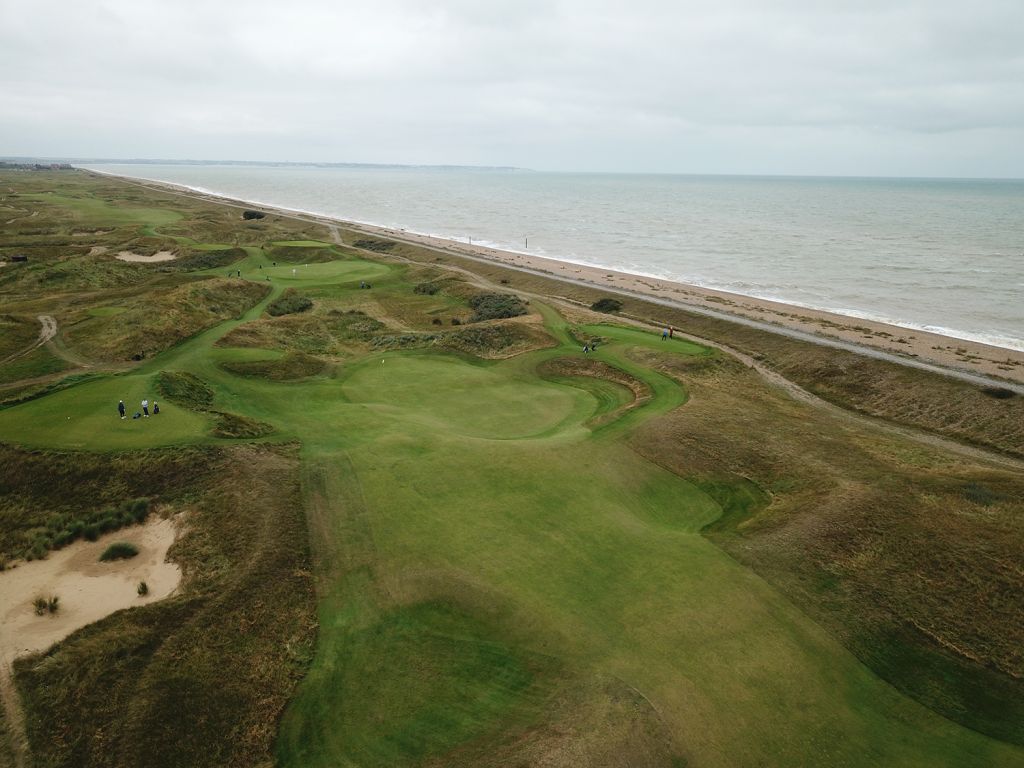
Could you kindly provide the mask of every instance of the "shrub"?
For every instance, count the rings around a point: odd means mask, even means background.
[[[137,592],[140,597],[146,596],[149,591],[147,583],[145,581],[141,581],[137,587]]]
[[[462,321],[458,318],[454,318],[454,316],[451,320],[451,325],[456,326],[460,326]]]
[[[33,604],[36,615],[42,615],[47,611],[48,602],[45,597],[39,596],[34,599]]]
[[[440,281],[429,281],[427,282],[420,283],[413,287],[414,293],[422,295],[436,295],[443,287],[443,283]]]
[[[218,251],[199,251],[178,260],[173,264],[173,268],[182,271],[193,271],[224,267],[246,257],[246,252],[240,248],[232,248]]]
[[[244,210],[242,216],[244,220],[256,220],[265,218],[266,214],[262,212],[253,210],[246,209],[248,210]]]
[[[510,294],[485,293],[475,295],[468,300],[474,311],[472,321],[477,322],[487,320],[509,318],[526,314],[527,310],[523,301],[517,296]]]
[[[592,310],[605,313],[612,313],[620,311],[622,308],[623,304],[620,300],[607,297],[605,297],[598,300],[591,305]]]
[[[440,318],[436,317],[432,319],[432,324],[437,325],[442,325],[442,321]]]
[[[1016,393],[1010,389],[1002,387],[996,387],[986,387],[982,389],[982,392],[987,395],[996,399],[1010,399],[1015,397]]]
[[[305,312],[312,308],[313,304],[312,300],[295,292],[294,290],[288,289],[277,299],[268,305],[267,309],[267,313],[274,317]]]
[[[121,559],[129,559],[138,555],[138,548],[133,544],[126,542],[115,542],[107,547],[100,556],[99,560],[104,562]]]
[[[360,239],[353,243],[354,247],[377,252],[387,252],[392,250],[396,244],[394,241],[386,241],[371,239]]]
[[[59,597],[55,595],[51,596],[47,602],[47,608],[50,613],[56,613],[59,608]]]

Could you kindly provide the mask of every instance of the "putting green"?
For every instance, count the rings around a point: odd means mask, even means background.
[[[344,393],[351,402],[375,404],[382,413],[401,421],[415,420],[427,427],[471,436],[504,439],[528,437],[551,430],[574,412],[580,395],[573,390],[532,379],[510,377],[498,368],[472,365],[455,358],[434,355],[373,358],[360,366],[344,382]]]
[[[336,261],[305,264],[287,264],[275,266],[264,266],[262,270],[249,268],[245,272],[247,277],[254,277],[254,271],[277,280],[299,284],[305,282],[319,284],[348,282],[379,279],[390,271],[386,265],[360,260],[340,260]]]

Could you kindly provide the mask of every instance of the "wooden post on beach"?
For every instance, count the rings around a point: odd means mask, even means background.
[[[528,249],[528,236],[525,236],[524,234],[524,249]]]

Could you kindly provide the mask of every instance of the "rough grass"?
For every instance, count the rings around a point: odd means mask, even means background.
[[[1017,564],[1024,544],[1024,482],[1010,473],[949,464],[938,455],[879,435],[843,433],[833,419],[771,392],[746,371],[672,365],[667,369],[696,388],[692,404],[648,425],[634,443],[642,453],[677,473],[694,478],[723,504],[724,516],[707,530],[709,536],[739,560],[750,565],[838,635],[868,665],[892,684],[952,719],[1005,740],[1024,744],[1024,686],[1024,635],[1018,617],[1024,613],[1024,578]]]
[[[34,318],[30,317],[7,315],[0,315],[0,360],[4,360],[9,356],[25,350],[35,342],[39,333],[39,322]]]
[[[185,255],[181,256],[171,265],[174,269],[182,271],[198,271],[224,267],[234,263],[246,257],[246,252],[240,248],[229,248],[222,250],[192,250]]]
[[[67,329],[66,336],[69,346],[89,358],[97,360],[128,360],[148,357],[222,321],[237,317],[267,295],[268,286],[246,281],[213,278],[187,283],[167,290],[153,291],[139,298],[122,313],[106,317],[93,317]]]
[[[282,358],[274,360],[258,361],[223,362],[220,366],[235,375],[242,376],[263,378],[273,381],[294,381],[318,375],[325,371],[327,365],[322,359],[300,352],[288,352]]]
[[[249,417],[220,411],[217,415],[217,420],[213,430],[213,436],[231,439],[250,439],[262,437],[274,432],[273,426]]]
[[[186,533],[171,551],[186,573],[180,596],[115,614],[76,633],[46,653],[16,662],[16,679],[21,692],[30,742],[37,765],[77,767],[249,766],[268,764],[277,720],[310,659],[315,633],[314,597],[294,450],[241,447],[212,454],[203,492],[191,507]]]
[[[266,311],[270,316],[275,317],[292,314],[297,314],[309,311],[313,307],[313,303],[311,299],[299,293],[293,289],[288,289],[268,305]]]
[[[217,342],[220,347],[251,347],[292,351],[312,355],[337,355],[352,349],[367,349],[372,339],[385,327],[382,322],[358,310],[339,310],[335,309],[322,314],[305,313],[301,315],[258,320],[242,324],[228,333]]]
[[[161,371],[156,378],[156,385],[161,394],[170,401],[194,410],[206,410],[212,405],[215,395],[213,388],[198,376],[187,372],[175,371]]]
[[[60,547],[78,538],[94,538],[103,533],[141,521],[150,510],[150,500],[160,503],[187,498],[197,483],[207,476],[208,451],[201,449],[160,450],[126,453],[100,454],[49,451],[28,451],[0,444],[0,556],[8,560],[30,556],[43,557],[48,550]]]

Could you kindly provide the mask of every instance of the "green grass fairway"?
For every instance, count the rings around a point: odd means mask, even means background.
[[[272,425],[270,440],[300,442],[304,498],[314,547],[319,589],[319,633],[315,655],[281,721],[275,756],[282,768],[545,765],[940,767],[1024,766],[1024,749],[994,740],[939,716],[884,682],[770,584],[700,534],[724,513],[719,500],[754,498],[742,479],[688,480],[642,457],[629,443],[640,425],[699,402],[696,385],[641,363],[638,350],[657,350],[669,360],[713,364],[719,353],[683,340],[662,341],[657,333],[603,324],[573,327],[552,308],[530,297],[555,345],[494,362],[424,348],[372,353],[377,337],[325,361],[323,373],[287,382],[230,373],[221,363],[281,359],[281,351],[213,347],[229,330],[256,319],[287,287],[306,291],[317,302],[307,318],[359,308],[384,314],[402,301],[469,309],[460,296],[415,297],[407,268],[358,259],[274,266],[263,246],[246,246],[247,255],[231,271],[274,288],[257,306],[121,374],[108,374],[0,412],[0,440],[29,446],[104,451],[212,441],[213,416],[181,408],[160,397],[154,381],[161,370],[189,372],[214,389],[213,408]],[[563,356],[618,368],[650,396],[634,405],[631,389],[618,382],[567,375],[544,379],[537,367]],[[387,314],[389,334],[433,328],[426,311]],[[133,414],[144,396],[162,402],[158,418],[120,421],[115,407],[122,397]],[[578,339],[602,337],[597,353],[585,358]],[[327,242],[294,240],[274,245],[327,249]],[[142,215],[117,209],[94,211],[100,219]],[[174,220],[162,214],[149,221],[155,226]],[[383,285],[360,291],[361,279]]]

